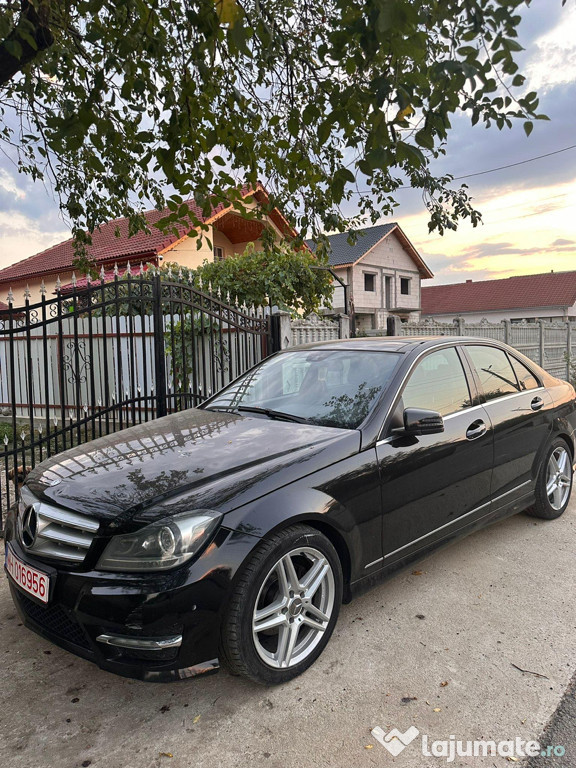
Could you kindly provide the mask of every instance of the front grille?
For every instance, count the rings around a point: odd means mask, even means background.
[[[19,506],[18,521],[18,537],[25,550],[39,557],[59,560],[64,563],[79,564],[83,562],[99,526],[99,522],[93,518],[38,501],[26,489],[22,489],[22,498]]]
[[[84,632],[78,623],[60,605],[39,605],[18,591],[17,598],[22,609],[29,618],[49,633],[88,650],[91,649]]]

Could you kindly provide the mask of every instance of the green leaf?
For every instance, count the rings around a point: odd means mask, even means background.
[[[321,144],[324,144],[328,139],[331,133],[332,128],[332,124],[330,120],[325,120],[318,126],[318,139]]]
[[[400,162],[406,162],[411,166],[417,169],[425,165],[426,163],[426,159],[420,149],[401,141],[398,141],[396,147],[396,152]]]
[[[427,129],[423,129],[416,132],[414,137],[418,144],[428,149],[433,150],[434,148],[434,140],[432,135]]]
[[[523,125],[524,130],[526,134],[526,136],[530,136],[532,132],[534,126],[532,122],[528,121],[525,121]]]

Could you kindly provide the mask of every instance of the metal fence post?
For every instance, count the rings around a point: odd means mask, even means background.
[[[505,320],[503,321],[504,327],[504,341],[507,345],[511,343],[511,324],[510,320]]]
[[[544,368],[545,352],[545,340],[544,321],[539,319],[539,365]]]
[[[152,304],[153,326],[154,350],[155,388],[156,393],[157,411],[157,416],[159,417],[167,415],[167,399],[166,364],[164,342],[164,318],[162,310],[162,285],[160,275],[157,274],[152,277]]]

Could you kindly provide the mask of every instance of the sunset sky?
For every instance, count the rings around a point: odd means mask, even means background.
[[[468,223],[442,237],[428,234],[426,213],[419,193],[409,189],[398,191],[399,208],[394,216],[435,273],[434,284],[557,270],[576,269],[576,147],[558,154],[504,170],[463,179],[468,185],[476,206],[482,211],[484,224],[474,229]],[[532,0],[530,7],[523,9],[519,40],[526,49],[522,56],[521,71],[528,76],[526,91],[537,90],[541,98],[540,110],[551,118],[550,122],[539,121],[528,139],[520,125],[500,132],[495,128],[471,127],[465,117],[455,118],[448,142],[447,155],[433,167],[439,172],[448,172],[458,177],[525,160],[576,145],[576,4],[570,2],[562,9],[560,0]],[[0,268],[14,263],[68,237],[69,233],[48,190],[42,185],[18,176],[8,160],[0,156]]]

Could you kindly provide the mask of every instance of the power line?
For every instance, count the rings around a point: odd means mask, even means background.
[[[494,168],[453,177],[454,181],[483,175],[514,167],[519,166],[568,151],[576,148],[576,144],[564,148],[513,163],[508,164]],[[413,189],[412,185],[402,185],[396,189]],[[357,194],[369,194],[371,190],[358,191]]]
[[[576,145],[572,145],[567,147],[531,158],[513,163],[482,171],[454,177],[454,180],[456,180],[478,176],[509,168],[518,166],[561,153],[570,150],[575,149]]]

